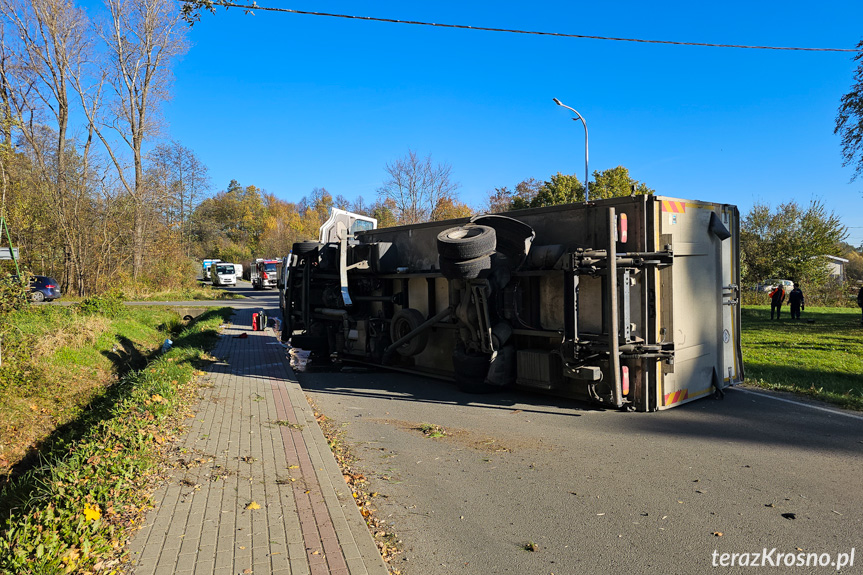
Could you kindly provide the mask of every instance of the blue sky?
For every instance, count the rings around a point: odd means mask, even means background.
[[[863,180],[850,184],[851,169],[842,167],[839,140],[832,132],[839,99],[849,88],[855,66],[850,53],[728,49],[589,40],[436,28],[288,14],[219,9],[215,15],[206,14],[189,32],[191,50],[175,67],[174,97],[164,108],[167,135],[193,150],[209,168],[215,192],[233,179],[262,188],[287,201],[297,201],[319,186],[332,193],[372,201],[386,176],[385,165],[412,150],[450,166],[462,201],[478,207],[495,186],[513,186],[525,178],[547,179],[557,171],[584,176],[584,133],[569,112],[551,102],[555,96],[584,115],[590,131],[590,172],[624,164],[633,176],[664,195],[737,204],[745,214],[756,200],[775,206],[792,199],[805,205],[815,198],[842,217],[854,244],[863,244]],[[682,2],[403,2],[258,0],[264,6],[413,20],[567,33],[699,42],[812,47],[853,48],[863,37],[863,3],[857,0]]]

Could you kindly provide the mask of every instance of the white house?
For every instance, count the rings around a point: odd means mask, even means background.
[[[827,267],[829,275],[840,282],[844,282],[846,278],[845,265],[850,261],[844,258],[828,255],[823,256],[827,261]]]

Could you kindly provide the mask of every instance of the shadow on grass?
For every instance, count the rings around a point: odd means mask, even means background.
[[[30,450],[7,474],[0,477],[0,517],[9,516],[10,512],[21,503],[29,500],[49,474],[52,462],[62,461],[74,451],[75,444],[86,437],[91,430],[101,422],[109,420],[117,416],[116,408],[125,400],[131,397],[139,383],[135,373],[144,368],[160,354],[160,350],[145,354],[140,352],[130,340],[125,340],[122,353],[118,349],[103,353],[113,361],[120,376],[119,381],[109,387],[83,407],[81,414],[78,418],[58,427],[37,447]],[[234,312],[228,308],[217,308],[206,312],[191,322],[184,335],[177,338],[173,347],[184,348],[195,348],[206,351],[212,348],[218,339],[218,333],[216,329],[194,330],[197,324],[218,317],[224,323]],[[193,367],[201,367],[192,359],[182,359],[177,364],[193,363]],[[15,482],[24,475],[28,473],[26,481]],[[40,466],[46,467],[43,472]]]
[[[859,374],[846,373],[802,368],[798,366],[792,366],[773,364],[759,364],[750,362],[747,366],[747,377],[756,380],[763,380],[771,384],[795,387],[802,391],[823,389],[825,391],[841,395],[846,394],[857,400],[857,409],[863,408],[863,383]]]
[[[106,351],[100,352],[114,364],[114,372],[121,378],[131,371],[142,369],[155,356],[155,352],[142,353],[133,341],[126,337],[118,334],[116,338],[119,344],[110,351]]]

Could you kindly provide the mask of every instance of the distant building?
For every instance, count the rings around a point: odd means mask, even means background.
[[[828,255],[822,256],[827,259],[827,268],[829,276],[836,279],[840,282],[844,282],[846,278],[845,267],[849,260],[845,258]]]

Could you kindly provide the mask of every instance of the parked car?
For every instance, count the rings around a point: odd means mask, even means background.
[[[46,276],[33,276],[30,283],[30,292],[31,300],[35,302],[50,301],[60,298],[62,294],[59,286],[59,282],[53,278]]]
[[[768,293],[772,291],[777,285],[782,285],[787,295],[793,288],[794,283],[792,280],[771,278],[763,281],[757,287],[757,291]]]

